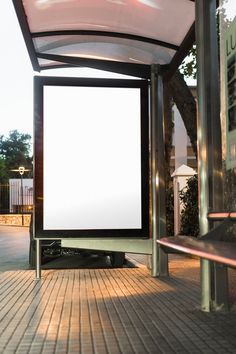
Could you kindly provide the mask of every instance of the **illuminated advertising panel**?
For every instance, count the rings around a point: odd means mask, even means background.
[[[107,237],[148,237],[148,138],[148,118],[147,83],[141,80],[81,79],[51,78],[35,77],[35,84],[35,237],[42,237]]]

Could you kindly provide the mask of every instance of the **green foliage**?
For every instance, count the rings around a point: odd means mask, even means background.
[[[194,175],[194,176],[188,179],[186,188],[183,189],[180,193],[180,198],[183,205],[183,209],[181,213],[181,227],[180,234],[197,237],[199,234],[199,220],[198,215],[199,217],[198,198],[198,180],[197,175]]]
[[[17,131],[18,130],[14,130],[10,132],[8,137],[1,135],[0,138],[0,182],[4,183],[10,178],[18,178],[19,174],[10,170],[14,169],[18,169],[19,166],[23,166],[28,169],[32,170],[32,157],[30,156],[31,140],[31,136],[28,134],[22,134]],[[27,175],[27,177],[31,177],[32,173]]]
[[[167,236],[173,236],[174,234],[174,198],[173,187],[169,187],[166,192],[166,226]]]
[[[197,68],[196,49],[196,45],[194,44],[192,48],[190,50],[188,54],[180,66],[180,72],[187,78],[191,78],[196,79],[197,73]],[[216,16],[217,25],[218,41],[220,41],[220,22],[223,22],[225,25],[225,27],[229,26],[231,22],[227,17],[226,12],[226,6],[229,0],[225,0],[223,4],[224,5],[219,6],[217,10],[217,18]]]
[[[196,51],[196,45],[193,45],[193,46],[190,50],[188,55],[184,60],[180,67],[180,71],[185,77],[190,78],[196,79],[197,71]]]
[[[7,182],[8,178],[7,168],[6,167],[5,161],[1,156],[0,159],[0,181],[3,183]]]

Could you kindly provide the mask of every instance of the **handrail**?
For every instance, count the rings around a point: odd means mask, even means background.
[[[209,220],[215,220],[213,221],[223,220],[227,218],[234,219],[236,219],[236,212],[234,211],[232,212],[209,212],[207,216]]]

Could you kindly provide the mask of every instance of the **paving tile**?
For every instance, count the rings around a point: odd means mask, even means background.
[[[198,353],[236,353],[236,348],[236,270],[230,270],[230,295],[232,306],[230,313],[208,314],[200,311],[199,260],[180,256],[171,256],[170,269],[171,277],[163,279],[152,278],[145,266],[146,262],[146,256],[128,255],[129,260],[135,259],[137,268],[109,269],[65,269],[43,270],[41,282],[34,282],[34,270],[18,269],[5,271],[0,274],[0,354],[7,354],[110,354],[119,354]]]

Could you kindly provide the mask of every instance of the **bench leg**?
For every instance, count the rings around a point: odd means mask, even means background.
[[[228,279],[228,269],[225,265],[214,262],[213,264],[214,280],[213,286],[214,286],[213,302],[212,306],[215,311],[221,311],[219,310],[228,311],[229,309],[229,300]]]
[[[200,272],[201,292],[201,307],[202,311],[209,312],[211,311],[211,300],[212,302],[211,293],[211,268],[210,261],[201,258],[200,263]]]
[[[202,259],[201,262],[201,309],[206,312],[215,311],[228,311],[229,307],[228,286],[228,270],[226,266],[217,263]]]
[[[152,271],[151,275],[154,277],[163,276],[167,276],[169,275],[168,264],[168,254],[163,251],[160,246],[156,243],[153,248],[152,261]]]
[[[168,254],[163,251],[161,247],[157,247],[159,248],[159,276],[169,276],[169,271]]]

